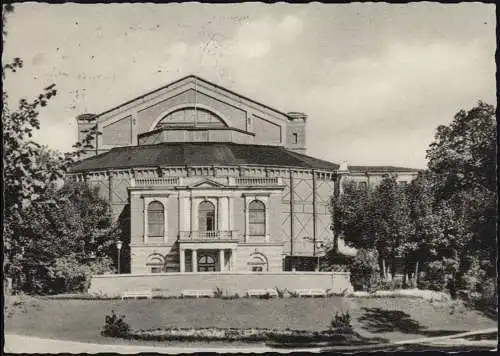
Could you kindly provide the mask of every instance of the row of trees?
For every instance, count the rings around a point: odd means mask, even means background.
[[[387,177],[377,186],[359,190],[353,182],[347,182],[344,187],[344,194],[334,201],[334,226],[337,233],[350,246],[371,251],[376,254],[381,276],[386,277],[397,272],[397,261],[402,261],[403,276],[418,276],[420,269],[426,273],[427,286],[436,289],[444,289],[446,275],[450,286],[480,293],[485,286],[496,287],[496,259],[497,253],[496,236],[497,202],[496,175],[496,125],[495,108],[481,101],[478,106],[468,111],[460,110],[450,124],[439,126],[434,139],[427,152],[428,168],[407,186],[398,185],[394,177]]]

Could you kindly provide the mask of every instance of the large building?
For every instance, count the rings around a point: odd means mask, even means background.
[[[353,179],[363,181],[387,174],[387,170],[370,167],[344,167],[306,155],[306,129],[307,115],[297,112],[282,112],[195,76],[189,76],[97,115],[93,115],[102,134],[95,144],[95,149],[73,167],[71,176],[99,189],[100,194],[109,200],[114,219],[124,221],[128,228],[124,241],[131,273],[226,271],[231,272],[315,270],[320,243],[328,245],[332,240],[330,200],[340,192],[339,186],[342,176],[349,176],[351,170]],[[78,117],[79,132],[90,127],[89,114]],[[416,171],[391,167],[411,177]],[[340,243],[341,252],[349,253],[349,249]]]

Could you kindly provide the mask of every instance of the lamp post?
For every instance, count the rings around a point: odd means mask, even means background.
[[[119,275],[121,271],[120,268],[120,259],[121,261],[120,254],[122,246],[122,242],[121,240],[117,240],[116,242],[117,254],[117,272]]]
[[[325,246],[324,242],[322,241],[315,241],[312,237],[306,236],[305,235],[304,239],[310,241],[314,244],[314,251],[313,256],[317,257],[317,264],[316,268],[319,273],[320,260],[320,256],[318,252],[318,250],[324,248]]]

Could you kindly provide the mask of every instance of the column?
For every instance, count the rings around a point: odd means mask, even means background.
[[[222,204],[223,197],[218,197],[217,200],[217,212],[216,210],[217,218],[217,226],[216,230],[224,230],[223,225],[223,211]]]
[[[144,244],[147,244],[148,242],[148,217],[147,210],[149,202],[149,199],[147,198],[143,198],[144,206],[143,213],[143,217],[144,235]]]
[[[197,272],[198,268],[197,267],[197,250],[193,248],[191,256],[192,260],[192,272]]]
[[[198,210],[199,200],[200,199],[191,197],[191,218],[190,231],[197,231],[198,229]]]
[[[185,231],[191,231],[191,200],[188,196],[181,199],[183,199],[183,206],[184,210],[180,211],[183,216],[184,220],[184,225],[181,225],[180,229],[184,230]]]
[[[185,272],[185,251],[184,249],[180,249],[180,272]]]
[[[220,272],[223,272],[224,270],[224,263],[225,261],[224,256],[225,252],[224,254],[224,249],[220,249],[219,252],[219,258]]]
[[[266,197],[262,197],[262,199],[265,205],[265,242],[269,242],[269,238],[270,234],[269,232],[270,230],[270,197],[269,199]]]
[[[184,229],[184,222],[185,218],[184,209],[184,199],[179,192],[178,201],[178,237],[181,237],[181,231],[185,230]]]
[[[228,197],[229,202],[228,213],[228,229],[232,231],[233,229],[234,231],[234,217],[233,219],[234,213],[234,198],[232,197]]]
[[[219,229],[222,230],[230,230],[229,225],[228,227],[229,213],[229,198],[227,197],[223,197],[219,198],[221,202],[220,205],[221,207],[220,212],[221,217],[220,219],[221,223]]]

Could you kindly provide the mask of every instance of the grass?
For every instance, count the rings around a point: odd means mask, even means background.
[[[379,337],[392,341],[408,339],[415,337],[436,336],[492,327],[497,325],[496,321],[486,317],[477,312],[465,309],[458,312],[446,303],[434,303],[414,298],[355,298],[331,297],[330,298],[240,299],[165,299],[143,300],[101,300],[26,298],[21,308],[19,304],[5,319],[5,332],[49,338],[99,343],[131,343],[131,341],[102,337],[100,332],[104,324],[104,317],[114,311],[118,314],[126,316],[126,320],[133,329],[177,328],[254,328],[315,330],[320,331],[328,328],[334,314],[349,311],[353,329],[366,337]]]

